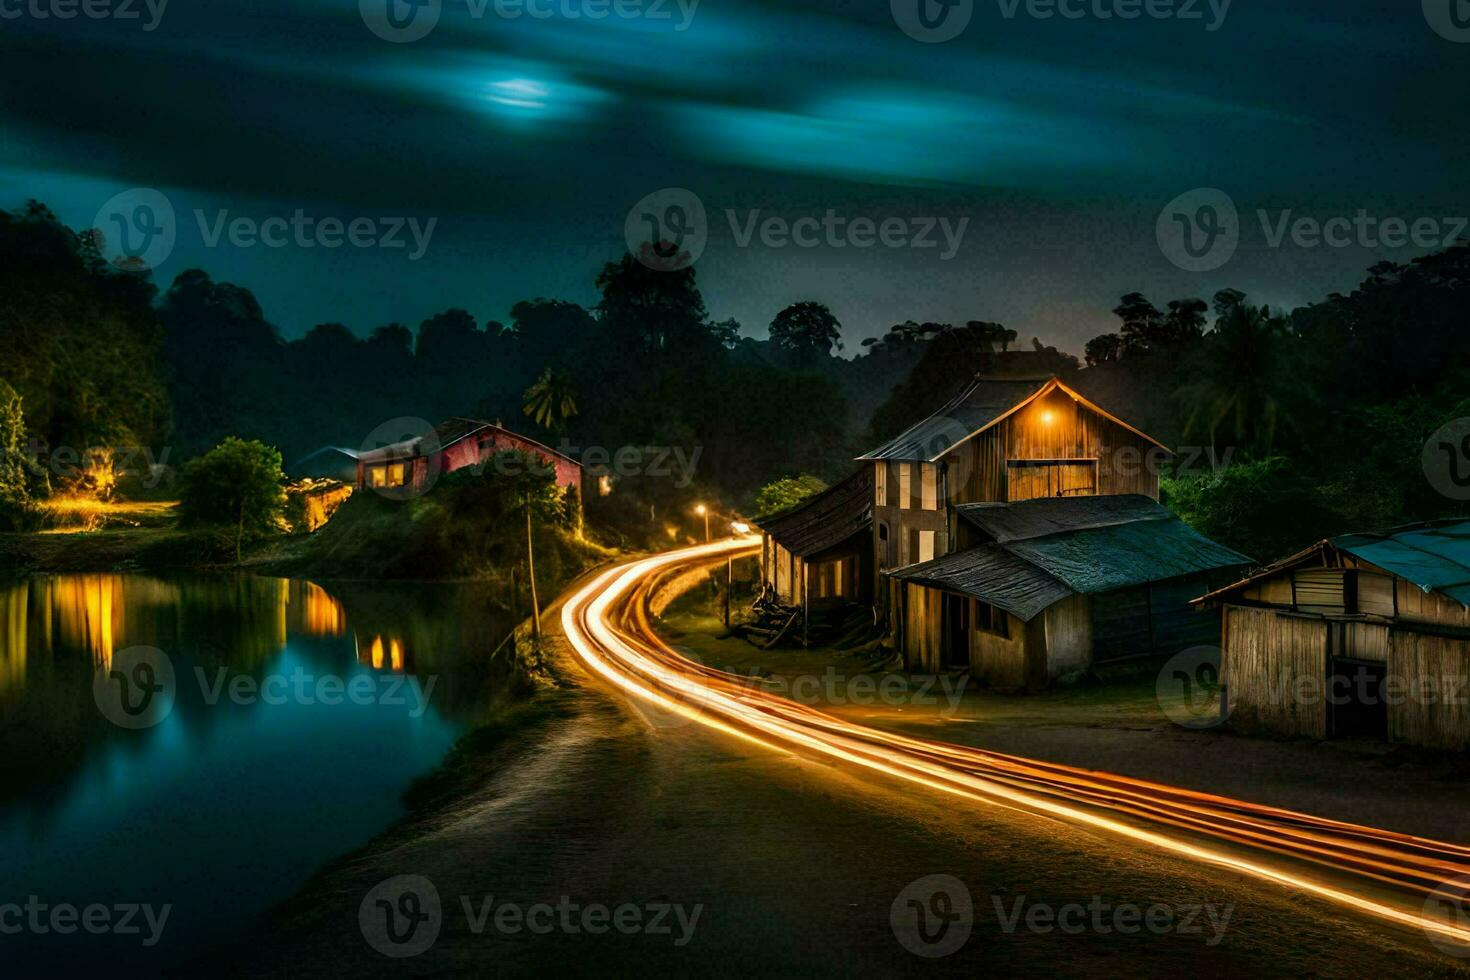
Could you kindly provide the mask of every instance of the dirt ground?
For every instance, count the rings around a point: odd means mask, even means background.
[[[661,624],[667,640],[701,661],[745,676],[764,677],[764,684],[851,721],[1009,754],[1131,776],[1440,840],[1470,844],[1470,759],[1414,753],[1374,740],[1350,741],[1278,740],[1241,736],[1219,729],[1192,730],[1171,722],[1156,694],[1157,667],[1146,666],[1093,683],[1029,695],[998,694],[982,688],[961,674],[915,679],[895,672],[882,654],[872,649],[845,651],[826,648],[762,650],[739,638],[721,639],[721,622],[693,596],[671,605]]]

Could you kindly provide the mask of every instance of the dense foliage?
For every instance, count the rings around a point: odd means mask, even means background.
[[[391,322],[359,334],[338,323],[321,324],[287,342],[248,290],[195,269],[180,273],[161,295],[146,273],[114,271],[99,259],[90,236],[65,229],[43,206],[0,215],[0,380],[14,389],[4,431],[7,446],[24,445],[32,495],[48,492],[43,468],[53,448],[166,446],[175,465],[233,436],[274,446],[288,462],[329,444],[355,448],[388,419],[409,416],[436,422],[460,414],[508,420],[575,456],[635,446],[638,465],[616,475],[618,491],[605,506],[661,534],[689,514],[691,500],[721,500],[726,507],[766,509],[772,497],[756,493],[774,481],[837,480],[851,471],[853,457],[944,404],[978,372],[1061,376],[1105,407],[1182,452],[1165,485],[1166,498],[1207,532],[1252,555],[1269,557],[1327,534],[1463,513],[1463,505],[1437,493],[1425,478],[1419,454],[1429,434],[1452,419],[1470,417],[1470,346],[1463,342],[1470,286],[1470,246],[1462,245],[1403,264],[1375,265],[1358,289],[1291,312],[1263,308],[1235,289],[1156,305],[1134,292],[1117,305],[1118,329],[1086,343],[1085,362],[1034,339],[1016,350],[1017,332],[990,321],[900,323],[849,360],[834,355],[840,327],[825,305],[805,300],[776,313],[766,342],[740,336],[740,325],[708,312],[693,269],[654,271],[629,254],[606,264],[594,279],[601,298],[591,308],[549,297],[516,302],[506,323],[450,307],[411,327]],[[693,463],[687,480],[650,465],[675,450]],[[13,462],[0,470],[0,495],[16,501],[22,481]]]
[[[771,515],[790,508],[819,493],[827,488],[827,484],[815,476],[805,475],[799,477],[783,478],[766,485],[757,493],[755,501],[757,517]]]
[[[179,485],[181,523],[187,526],[227,526],[236,530],[237,543],[246,536],[270,533],[278,528],[285,514],[286,502],[280,451],[261,443],[229,437],[208,452],[190,461],[182,468]]]

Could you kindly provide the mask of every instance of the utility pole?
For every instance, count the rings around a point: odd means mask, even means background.
[[[724,594],[723,613],[723,619],[726,632],[730,627],[730,610],[731,592],[733,588],[733,556],[727,556],[727,586]]]
[[[530,500],[527,496],[526,503],[526,522],[528,565],[528,578],[532,609],[533,636],[539,642],[540,638],[539,605],[536,589],[534,566],[534,552],[532,540],[532,528]]]

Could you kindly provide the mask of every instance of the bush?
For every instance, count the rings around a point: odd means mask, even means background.
[[[273,533],[281,527],[286,507],[281,453],[263,443],[230,437],[204,455],[186,463],[180,475],[180,524],[186,526],[229,526],[235,528],[237,561],[244,537]]]
[[[757,492],[755,503],[757,515],[768,516],[795,506],[807,499],[827,489],[827,485],[817,477],[809,475],[779,479],[768,484]]]

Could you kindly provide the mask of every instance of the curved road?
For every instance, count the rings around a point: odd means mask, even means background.
[[[1015,809],[1114,835],[1120,843],[1164,853],[1178,861],[1214,866],[1230,874],[1252,878],[1397,926],[1417,929],[1441,947],[1470,949],[1470,922],[1465,913],[1470,886],[1470,848],[1138,780],[900,735],[843,721],[687,659],[666,645],[652,628],[648,609],[652,588],[661,577],[717,559],[751,554],[754,540],[745,537],[667,553],[610,569],[575,591],[564,604],[560,620],[568,641],[586,667],[636,700],[762,747],[826,759],[860,772],[902,780],[926,792],[946,794],[980,806]]]

